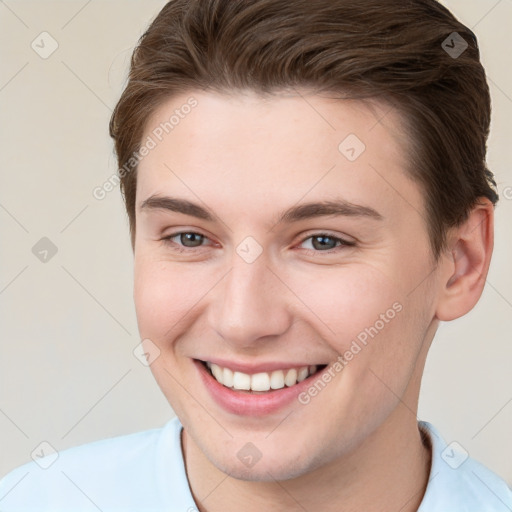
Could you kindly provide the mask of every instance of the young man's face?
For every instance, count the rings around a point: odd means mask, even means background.
[[[136,198],[135,299],[140,334],[154,360],[150,368],[192,441],[215,466],[235,477],[256,480],[284,479],[300,476],[366,446],[379,436],[393,436],[416,423],[416,403],[425,356],[437,324],[435,317],[437,272],[433,271],[422,190],[406,176],[405,137],[399,133],[399,118],[382,106],[372,112],[363,103],[331,100],[315,95],[261,98],[253,94],[231,96],[196,92],[173,98],[154,112],[142,141],[150,136],[158,143],[139,164]],[[200,361],[214,362],[223,367],[221,381],[236,370],[235,385],[280,386],[287,377],[289,385],[265,392],[235,391],[217,382]],[[167,197],[191,202],[210,213],[210,220],[171,210],[169,202],[154,200]],[[346,202],[337,214],[312,215],[316,208],[298,209],[302,204]],[[330,365],[297,384],[292,370],[315,365]],[[162,138],[160,124],[169,120],[177,108],[181,114],[169,134]],[[191,95],[197,100],[197,107],[181,109]],[[296,215],[280,216],[291,209]]]

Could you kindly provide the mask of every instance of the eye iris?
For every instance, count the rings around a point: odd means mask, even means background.
[[[184,246],[189,247],[195,247],[200,246],[204,237],[201,235],[197,233],[182,233],[180,236],[180,241]],[[192,242],[192,245],[188,245],[184,242]]]
[[[314,236],[312,239],[312,244],[315,249],[326,249],[324,248],[330,249],[335,247],[336,246],[336,242],[333,237],[327,236],[317,235],[319,236]],[[315,243],[318,240],[322,241],[319,244]],[[329,245],[329,241],[331,241],[331,245]]]

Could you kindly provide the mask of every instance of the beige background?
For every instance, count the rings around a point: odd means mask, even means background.
[[[0,228],[1,232],[0,275],[1,354],[0,365],[0,422],[1,442],[0,475],[29,460],[31,452],[45,439],[58,450],[109,436],[115,436],[161,425],[174,415],[149,372],[131,352],[139,342],[132,298],[132,259],[127,222],[117,188],[100,201],[91,192],[117,171],[108,129],[109,117],[124,83],[131,49],[165,1],[10,1],[0,2],[0,110],[2,117],[0,137]],[[448,442],[456,440],[472,455],[512,483],[512,342],[512,274],[510,270],[512,247],[512,151],[512,73],[510,67],[512,35],[512,0],[445,0],[445,4],[478,35],[490,84],[494,109],[488,161],[498,181],[501,200],[497,209],[495,253],[484,295],[475,309],[464,318],[442,325],[428,359],[420,402],[419,418],[435,424]],[[58,49],[46,59],[41,58],[30,45],[45,30],[58,42]],[[31,251],[41,237],[48,237],[59,251],[44,264]],[[46,38],[45,49],[52,48]]]

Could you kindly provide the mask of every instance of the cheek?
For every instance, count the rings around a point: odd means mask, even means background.
[[[156,342],[163,342],[174,332],[178,332],[191,322],[194,308],[205,294],[214,285],[214,279],[206,267],[199,269],[192,264],[188,271],[185,265],[178,266],[165,261],[155,260],[149,256],[139,255],[135,257],[134,288],[134,299],[138,324],[141,336],[150,338]]]
[[[374,268],[367,265],[342,268],[324,269],[318,271],[315,275],[311,273],[306,283],[297,276],[292,287],[316,317],[315,325],[324,325],[325,336],[332,341],[333,347],[340,353],[348,348],[351,340],[364,337],[364,333],[377,323],[378,331],[383,330],[384,326],[380,318],[380,314],[390,321],[385,324],[386,331],[389,324],[395,317],[402,299],[399,287],[388,277]]]
[[[179,273],[170,276],[161,263],[153,261],[143,256],[135,258],[134,295],[134,299],[138,323],[141,336],[156,340],[178,320],[184,297],[182,280]]]
[[[328,278],[319,273],[306,283],[296,280],[292,289],[299,290],[297,294],[315,315],[312,321],[323,338],[337,354],[343,358],[343,385],[352,389],[367,390],[368,394],[373,396],[372,403],[383,394],[388,393],[377,377],[381,378],[393,389],[403,389],[407,382],[422,344],[424,332],[428,325],[428,320],[419,297],[424,297],[426,290],[408,296],[406,283],[398,278],[399,272],[391,273],[388,266],[386,274],[369,265],[333,270]]]

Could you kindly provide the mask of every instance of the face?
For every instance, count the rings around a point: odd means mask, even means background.
[[[310,95],[261,97],[252,93],[231,95],[195,92],[174,97],[158,108],[147,125],[144,140],[153,139],[157,142],[139,164],[136,197],[135,281],[134,297],[140,334],[153,361],[150,369],[192,441],[216,467],[235,477],[251,480],[284,479],[299,476],[350,454],[381,427],[402,421],[396,415],[398,400],[417,397],[424,353],[435,314],[435,285],[421,189],[405,175],[407,165],[398,116],[382,106]],[[172,129],[162,136],[162,125],[176,113]]]

